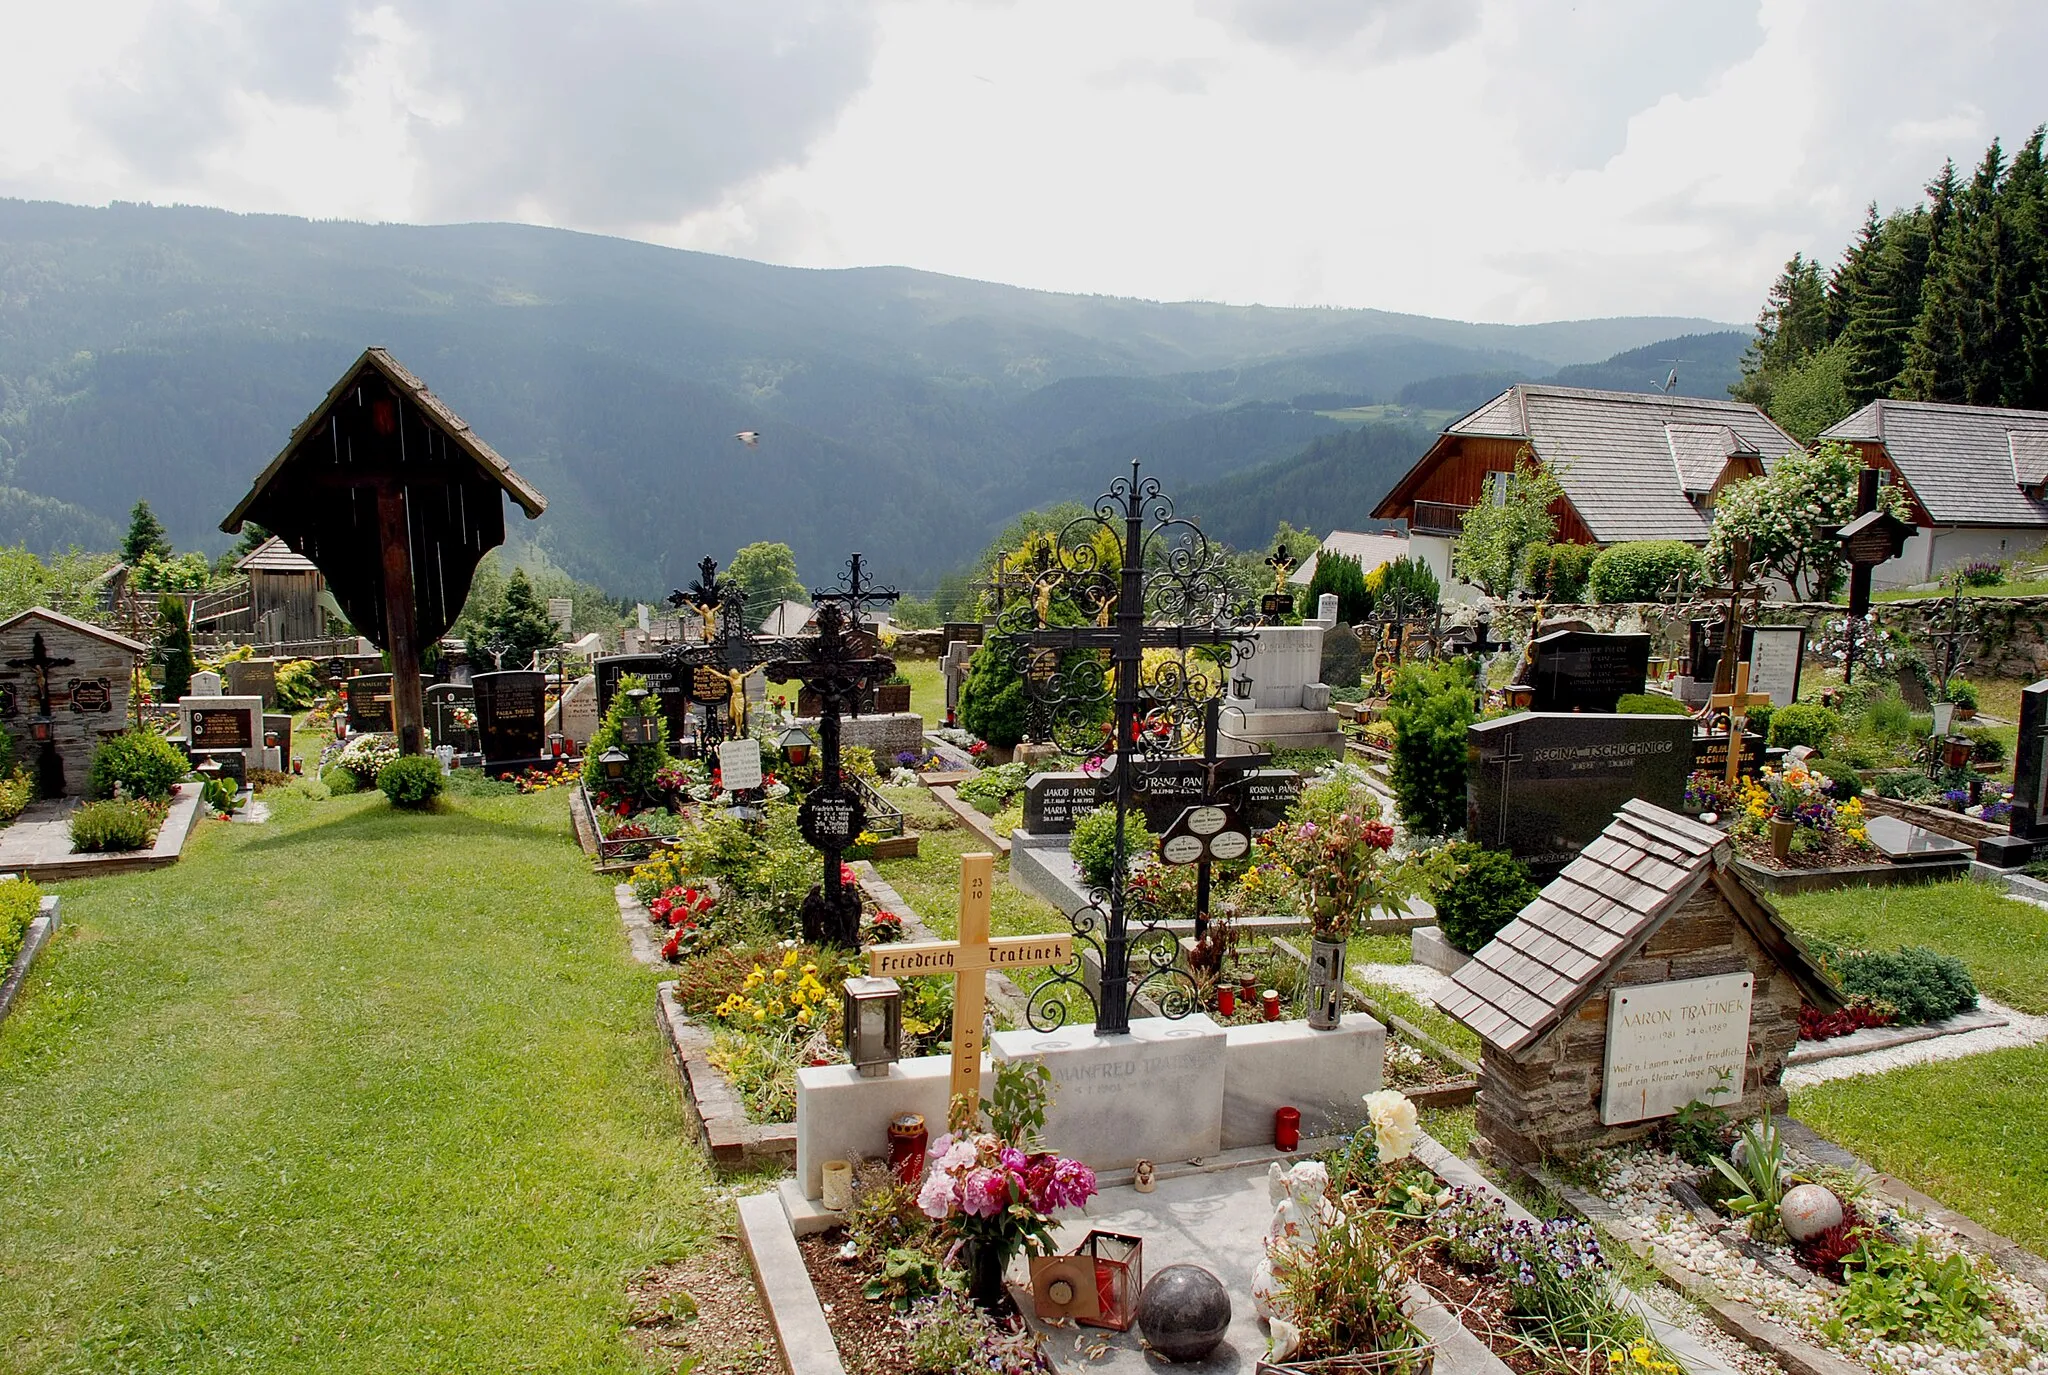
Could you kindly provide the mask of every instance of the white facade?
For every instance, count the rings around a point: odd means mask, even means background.
[[[1907,541],[1899,557],[1873,570],[1873,586],[1880,589],[1902,587],[1935,581],[1948,569],[1977,560],[2000,562],[2021,554],[2048,548],[2048,529],[2037,527],[1936,527],[1924,527]]]

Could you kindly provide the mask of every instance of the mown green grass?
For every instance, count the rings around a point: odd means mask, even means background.
[[[2048,1077],[2048,1046],[2034,1046],[1896,1070],[1882,1075],[1834,1081],[1792,1093],[1792,1112],[1826,1137],[1856,1152],[1865,1161],[2036,1252],[2048,1246]]]
[[[895,661],[898,669],[911,683],[911,708],[923,717],[927,728],[943,725],[945,713],[944,683],[938,660],[932,659],[919,659],[899,658]]]
[[[965,827],[921,788],[886,788],[884,793],[903,810],[914,828],[920,831],[920,852],[917,858],[877,860],[875,866],[935,932],[950,940],[957,928],[961,856],[989,850],[986,842]],[[999,855],[995,864],[999,880],[992,893],[991,930],[998,935],[1065,933],[1072,928],[1052,906],[1008,881],[1009,857]]]
[[[270,825],[204,823],[176,868],[64,886],[65,928],[0,1037],[0,1364],[21,1371],[636,1371],[646,1368],[621,1337],[628,1282],[649,1263],[686,1254],[718,1223],[700,1153],[683,1144],[678,1098],[649,1014],[655,975],[630,963],[612,900],[570,842],[562,795],[459,799],[432,815],[395,815],[379,795],[316,803],[272,793]]]
[[[2048,910],[2010,898],[1991,884],[1958,880],[1934,885],[1869,889],[1854,888],[1775,899],[1779,911],[1803,934],[1854,947],[1886,949],[1904,945],[1925,945],[1963,959],[1983,994],[2032,1014],[2048,1013]]]

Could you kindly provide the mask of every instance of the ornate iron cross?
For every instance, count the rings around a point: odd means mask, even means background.
[[[710,743],[745,733],[744,678],[749,672],[774,660],[802,653],[802,642],[793,638],[757,637],[746,628],[745,590],[729,580],[721,584],[721,597],[716,616],[716,633],[700,644],[670,646],[661,652],[666,670],[693,686],[696,670],[709,667],[726,676],[731,689],[724,721],[715,709],[706,710],[706,740]]]
[[[31,653],[28,657],[9,659],[6,664],[12,668],[28,668],[34,673],[37,689],[38,716],[48,717],[53,714],[49,690],[49,669],[74,665],[75,660],[67,657],[55,658],[49,656],[42,633],[36,631],[32,637]]]

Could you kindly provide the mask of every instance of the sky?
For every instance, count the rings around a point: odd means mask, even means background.
[[[1744,323],[1793,250],[1834,258],[1874,198],[1885,209],[1914,200],[1946,156],[1971,165],[1994,135],[2014,145],[2048,115],[2036,67],[2048,44],[2048,5],[2018,0],[1586,0],[876,0],[403,0],[0,0],[0,194],[94,204],[125,200],[404,223],[517,219],[798,266],[902,265],[1029,287],[1160,299],[1370,307],[1508,322],[1668,313]]]

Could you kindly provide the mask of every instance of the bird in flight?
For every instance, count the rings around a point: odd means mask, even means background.
[[[743,430],[732,436],[738,441],[751,448],[758,447],[760,440],[760,432],[751,430]]]

